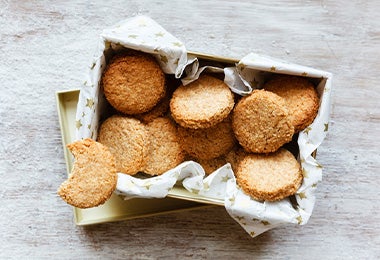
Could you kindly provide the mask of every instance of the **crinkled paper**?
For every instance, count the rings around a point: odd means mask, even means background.
[[[195,162],[187,161],[159,176],[143,179],[118,172],[117,193],[128,199],[137,197],[142,198],[161,198],[166,197],[174,185],[180,184],[191,193],[221,201],[230,215],[234,219],[253,237],[277,226],[291,223],[303,225],[310,219],[315,202],[315,190],[322,177],[322,167],[314,158],[312,154],[325,138],[328,128],[331,83],[332,75],[326,72],[307,67],[301,66],[253,53],[249,54],[241,59],[235,66],[223,68],[212,66],[200,66],[198,59],[188,54],[184,44],[147,16],[137,16],[121,22],[113,27],[104,31],[100,38],[98,50],[90,67],[89,73],[81,89],[78,104],[76,117],[77,139],[90,138],[96,139],[99,120],[104,111],[105,98],[100,87],[100,79],[106,64],[107,53],[122,48],[127,48],[142,51],[154,55],[164,72],[168,74],[173,74],[178,78],[185,74],[182,78],[183,84],[187,84],[198,78],[201,73],[207,71],[219,73],[224,73],[224,80],[234,93],[241,95],[248,95],[253,89],[261,87],[264,81],[274,73],[279,73],[310,77],[320,84],[316,87],[320,96],[320,108],[318,114],[313,123],[300,133],[298,139],[300,161],[304,178],[303,183],[295,195],[296,204],[287,198],[277,202],[261,202],[253,200],[238,187],[229,162],[206,178],[202,166]]]

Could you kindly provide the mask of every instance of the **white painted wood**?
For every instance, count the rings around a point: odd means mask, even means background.
[[[109,258],[143,259],[162,258],[226,258],[349,259],[374,259],[380,257],[380,176],[380,104],[379,72],[380,68],[380,20],[378,14],[380,2],[376,1],[214,1],[59,1],[16,1],[2,0],[0,4],[0,169],[1,178],[0,258],[38,258],[45,257],[73,259],[78,258],[100,259]],[[332,72],[334,79],[332,120],[328,137],[319,150],[318,159],[324,166],[324,179],[318,190],[318,199],[313,216],[306,226],[279,228],[252,239],[230,218],[223,208],[212,208],[87,227],[75,227],[72,221],[72,210],[56,196],[56,189],[65,178],[66,172],[54,95],[55,91],[78,87],[83,80],[96,46],[98,36],[102,29],[136,13],[150,16],[183,41],[190,50],[235,57],[240,57],[253,51]]]

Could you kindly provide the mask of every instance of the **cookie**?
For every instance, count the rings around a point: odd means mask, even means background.
[[[138,119],[118,115],[114,115],[102,123],[98,136],[98,141],[108,147],[116,159],[116,165],[117,171],[131,175],[135,174],[141,170],[144,163],[147,141],[148,141],[147,132],[144,125]]]
[[[263,89],[270,91],[282,97],[285,101],[296,133],[302,130],[312,123],[317,114],[319,106],[319,99],[318,94],[313,84],[307,79],[302,77],[301,77],[280,75],[266,82]]]
[[[168,118],[161,117],[163,118],[156,118],[151,122],[147,124],[147,130],[149,139],[149,143],[145,159],[145,164],[143,168],[143,172],[150,175],[160,175],[165,172],[175,167],[184,161],[184,157],[185,155],[181,147],[177,133],[177,128],[175,124]]]
[[[104,203],[109,199],[116,188],[117,178],[115,159],[107,147],[91,139],[86,139],[66,145],[72,153],[75,159],[71,173],[66,181],[62,183],[58,190],[59,196],[70,205],[80,208],[86,208],[95,207]]]
[[[284,144],[292,140],[294,130],[284,99],[271,92],[263,90],[254,90],[250,95],[242,98],[238,103],[233,111],[232,124],[235,135],[239,142],[246,151],[256,153],[265,153],[274,152]]]
[[[249,154],[242,159],[235,172],[237,183],[243,190],[246,193],[256,200],[261,201],[277,201],[294,194],[298,189],[302,182],[301,166],[291,153],[281,147],[277,152],[268,154]]]
[[[223,81],[208,75],[201,75],[199,79],[185,86],[182,85],[174,91],[170,104],[170,109],[172,116],[177,123],[183,127],[195,129],[211,127],[224,120],[230,113],[234,105],[234,97],[228,86]]]
[[[146,112],[153,108],[165,94],[165,76],[162,70],[154,58],[147,54],[143,54],[130,55],[118,55],[113,58],[105,70],[102,79],[105,97],[115,109],[123,113],[130,115],[138,114]]]
[[[218,169],[223,166],[227,163],[225,158],[223,157],[225,156],[220,156],[222,157],[219,157],[207,160],[194,160],[196,161],[202,166],[205,171],[205,174],[208,175],[212,173]]]
[[[185,152],[196,159],[207,160],[215,158],[225,154],[232,149],[236,142],[232,128],[230,118],[228,118],[214,126],[209,128],[197,129],[192,129],[181,127],[178,128],[178,134],[180,138],[182,146]]]

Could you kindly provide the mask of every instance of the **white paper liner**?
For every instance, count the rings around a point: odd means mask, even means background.
[[[298,159],[301,163],[304,179],[302,184],[295,196],[296,205],[292,204],[289,198],[276,202],[259,202],[252,199],[248,196],[238,187],[231,167],[228,163],[207,177],[201,165],[191,161],[185,162],[159,176],[142,179],[118,172],[117,193],[128,199],[137,197],[142,198],[165,198],[173,186],[179,183],[187,190],[195,194],[224,201],[225,208],[232,217],[253,237],[277,226],[288,223],[301,224],[306,224],[311,215],[315,202],[314,192],[318,183],[322,178],[322,167],[312,156],[313,151],[320,145],[327,133],[330,110],[331,74],[326,72],[293,64],[257,54],[251,53],[240,60],[238,64],[234,67],[221,68],[212,66],[200,66],[197,57],[188,55],[183,43],[169,33],[149,17],[143,16],[137,16],[121,22],[113,27],[104,31],[101,36],[98,50],[90,67],[90,71],[80,92],[76,117],[77,139],[90,138],[96,139],[100,116],[104,113],[104,97],[99,84],[102,73],[106,65],[106,53],[111,50],[117,50],[120,46],[153,54],[166,74],[174,74],[178,79],[186,70],[186,77],[182,78],[183,84],[188,84],[199,77],[202,72],[208,71],[220,73],[224,73],[224,80],[234,93],[245,95],[249,94],[253,89],[261,86],[272,73],[279,73],[310,77],[320,82],[317,89],[321,99],[319,112],[313,123],[299,134],[298,141],[300,154]]]

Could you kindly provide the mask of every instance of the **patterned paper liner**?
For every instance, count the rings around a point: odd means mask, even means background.
[[[104,112],[105,99],[99,84],[102,73],[106,65],[106,54],[121,47],[142,51],[154,55],[165,73],[174,75],[179,79],[186,68],[186,76],[183,80],[184,85],[194,80],[205,70],[210,70],[214,72],[224,73],[226,83],[234,93],[247,96],[254,88],[260,87],[268,76],[274,73],[281,73],[309,77],[318,82],[317,90],[320,96],[320,108],[318,114],[313,123],[300,133],[298,139],[300,161],[304,178],[303,183],[295,195],[296,203],[292,203],[289,198],[276,202],[261,202],[253,200],[238,187],[231,167],[228,163],[207,177],[201,165],[195,162],[187,161],[160,176],[142,179],[118,172],[117,193],[128,199],[137,197],[142,198],[163,198],[178,181],[182,182],[183,187],[194,194],[222,200],[228,213],[253,237],[277,226],[288,223],[292,223],[301,225],[306,224],[310,217],[315,203],[315,188],[322,178],[322,166],[312,157],[312,153],[316,150],[326,136],[330,111],[330,95],[332,75],[327,72],[297,65],[252,53],[242,58],[235,67],[219,68],[207,66],[199,68],[198,58],[188,55],[183,43],[178,40],[150,18],[145,16],[136,16],[121,22],[113,27],[102,32],[98,50],[90,67],[89,74],[81,89],[77,109],[76,119],[77,139],[89,138],[96,139],[99,120]]]

